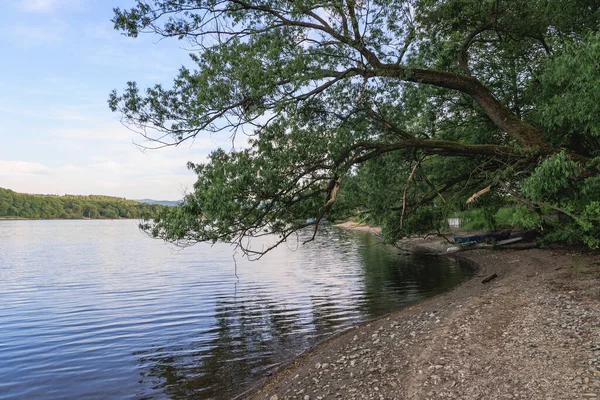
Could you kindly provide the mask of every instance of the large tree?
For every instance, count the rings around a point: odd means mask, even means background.
[[[249,136],[249,147],[212,153],[207,163],[189,165],[198,175],[197,183],[178,208],[146,225],[154,235],[181,243],[220,240],[234,242],[254,256],[269,249],[251,249],[251,238],[275,233],[282,242],[298,230],[327,218],[343,217],[358,209],[384,224],[390,238],[434,226],[444,209],[460,207],[469,198],[491,203],[508,195],[539,213],[546,208],[562,214],[561,226],[548,227],[596,247],[600,237],[600,142],[600,36],[598,32],[600,9],[598,0],[206,0],[140,1],[130,10],[115,9],[114,27],[133,37],[146,32],[190,41],[194,69],[181,68],[170,89],[159,85],[141,91],[132,81],[123,92],[112,92],[109,105],[157,147],[175,145],[204,134],[225,131]],[[534,223],[541,226],[552,221],[541,218]]]

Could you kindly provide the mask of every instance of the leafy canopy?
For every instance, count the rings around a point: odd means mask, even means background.
[[[509,197],[538,212],[540,229],[551,220],[540,216],[549,209],[569,218],[562,226],[545,227],[547,231],[568,231],[570,238],[598,246],[598,180],[600,121],[598,94],[600,48],[599,7],[596,0],[295,0],[167,0],[139,1],[130,10],[115,9],[114,26],[131,37],[146,33],[190,41],[194,68],[181,68],[169,89],[159,85],[143,90],[130,81],[124,91],[111,93],[109,106],[157,147],[175,145],[207,133],[224,132],[249,135],[249,147],[232,151],[216,150],[205,164],[189,164],[199,178],[182,205],[145,225],[156,236],[180,243],[223,240],[235,243],[250,254],[259,256],[269,249],[251,249],[251,238],[274,233],[283,241],[298,230],[327,218],[340,218],[359,213],[384,226],[389,239],[425,229],[437,229],[445,215],[464,208],[468,198],[492,209]]]

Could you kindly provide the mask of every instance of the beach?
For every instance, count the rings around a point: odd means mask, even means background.
[[[461,252],[459,257],[473,264],[475,271],[474,277],[453,290],[373,321],[359,325],[329,339],[258,384],[255,389],[244,394],[240,398],[277,400],[286,399],[482,399],[600,399],[600,254],[589,250],[561,247],[552,249],[498,250],[484,249]],[[404,244],[440,253],[446,246],[440,244],[441,238],[413,239]],[[373,231],[373,227],[353,227],[358,229]]]

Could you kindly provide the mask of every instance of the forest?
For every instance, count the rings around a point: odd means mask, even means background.
[[[97,195],[82,196],[74,195],[43,195],[18,193],[8,189],[0,188],[0,219],[89,219],[150,218],[157,214],[162,209],[167,206],[139,202],[123,198]]]

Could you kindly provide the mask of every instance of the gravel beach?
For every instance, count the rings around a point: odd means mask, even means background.
[[[474,278],[447,293],[349,330],[328,340],[300,357],[241,398],[274,400],[289,399],[315,400],[320,399],[511,399],[600,399],[600,253],[561,248],[548,250],[476,250],[460,253],[461,257],[477,266]],[[444,247],[438,237],[426,240],[416,239],[404,244],[440,252]],[[486,283],[481,281],[494,274],[495,278]]]

